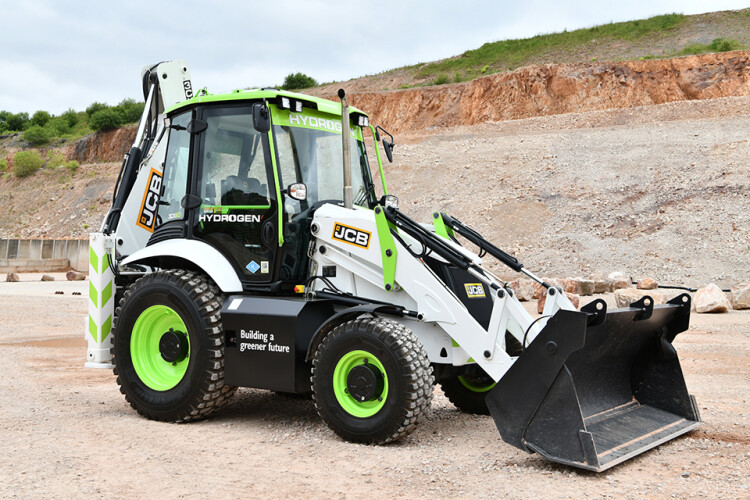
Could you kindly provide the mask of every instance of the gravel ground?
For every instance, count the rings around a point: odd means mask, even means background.
[[[400,197],[402,209],[417,220],[428,221],[436,208],[458,217],[504,249],[509,250],[537,274],[554,277],[595,276],[621,270],[636,278],[654,277],[658,282],[696,287],[713,282],[725,288],[750,280],[750,177],[747,172],[750,155],[750,96],[675,103],[623,110],[568,114],[468,127],[436,129],[396,139],[394,162],[385,168],[390,191]]]
[[[696,396],[705,424],[699,429],[599,475],[548,463],[502,443],[491,418],[461,414],[437,389],[431,411],[416,432],[398,444],[380,447],[341,442],[318,418],[310,401],[259,390],[242,389],[227,407],[208,421],[183,425],[152,422],[138,416],[124,401],[109,370],[84,369],[85,343],[82,334],[86,312],[86,282],[38,282],[40,275],[22,275],[22,283],[0,283],[0,372],[0,429],[4,460],[0,460],[0,498],[107,496],[111,498],[161,497],[284,497],[341,498],[359,496],[397,497],[534,498],[555,496],[563,498],[659,498],[663,497],[748,498],[750,453],[750,312],[691,316],[692,328],[675,340],[689,389]]]

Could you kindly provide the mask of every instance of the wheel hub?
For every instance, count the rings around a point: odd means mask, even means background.
[[[184,360],[188,353],[189,348],[189,344],[187,339],[185,333],[171,329],[163,334],[159,342],[159,350],[162,358],[169,363],[176,363]]]
[[[382,394],[384,386],[384,380],[383,375],[378,368],[373,365],[368,364],[365,359],[365,364],[359,365],[351,369],[347,376],[347,389],[349,394],[356,400],[361,402],[374,400]]]

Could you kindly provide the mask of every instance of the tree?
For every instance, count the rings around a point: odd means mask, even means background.
[[[110,108],[107,104],[98,102],[93,102],[93,103],[89,105],[86,109],[86,113],[90,119],[96,112]]]
[[[119,127],[122,123],[122,117],[116,108],[107,108],[94,112],[91,116],[89,125],[93,131],[103,131],[112,130]]]
[[[23,131],[28,126],[29,120],[30,122],[28,113],[22,112],[24,113],[19,113],[10,115],[6,121],[6,130],[11,131]]]
[[[40,111],[35,112],[30,121],[30,125],[37,125],[43,127],[50,121],[51,115],[47,112],[42,110],[38,110]]]
[[[74,127],[78,122],[78,113],[71,108],[70,108],[60,115],[61,118],[64,119],[67,124],[70,128]]]
[[[30,143],[33,146],[39,146],[45,144],[49,141],[50,137],[50,133],[44,128],[38,125],[33,125],[25,131],[23,135],[23,139]]]
[[[291,73],[286,76],[283,85],[280,87],[285,90],[298,89],[302,89],[317,86],[318,82],[313,78],[300,72],[296,73]]]
[[[145,104],[137,102],[133,99],[128,98],[123,100],[115,107],[120,114],[123,123],[128,123],[137,122],[140,118],[144,108]]]

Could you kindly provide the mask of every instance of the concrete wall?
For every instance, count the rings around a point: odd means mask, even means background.
[[[34,266],[39,266],[38,271],[66,270],[68,266],[83,272],[88,271],[89,253],[89,239],[0,239],[0,272],[7,272],[19,270],[34,271]]]

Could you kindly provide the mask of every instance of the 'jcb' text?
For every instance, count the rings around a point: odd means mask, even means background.
[[[335,223],[332,238],[338,240],[367,249],[369,245],[371,234],[370,232],[344,225],[339,223]]]

